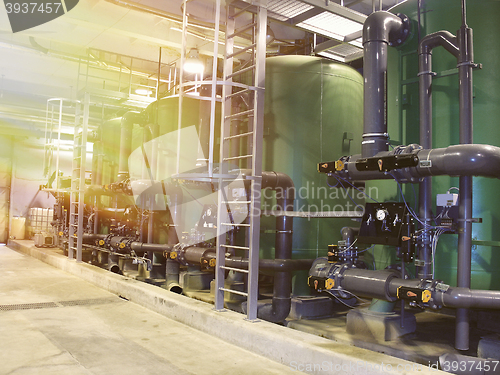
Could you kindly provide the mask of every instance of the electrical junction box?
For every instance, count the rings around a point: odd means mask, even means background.
[[[448,207],[457,206],[458,204],[458,194],[448,193],[444,194],[437,194],[436,199],[436,205],[439,207]]]

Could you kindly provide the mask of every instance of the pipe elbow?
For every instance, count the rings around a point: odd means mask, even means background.
[[[121,125],[122,127],[127,126],[132,126],[133,124],[137,124],[144,125],[147,119],[145,112],[131,111],[127,111],[122,117],[121,121]]]
[[[290,312],[291,306],[291,298],[280,298],[274,297],[272,303],[273,304],[267,304],[260,307],[257,312],[257,318],[261,319],[275,323],[280,323],[284,321],[288,316]]]
[[[363,44],[376,41],[384,42],[392,46],[400,45],[405,42],[410,33],[410,20],[406,15],[402,14],[395,15],[386,11],[378,11],[369,15],[365,21],[363,28]]]
[[[294,200],[295,198],[295,189],[293,181],[290,176],[286,174],[281,172],[270,171],[262,172],[262,188],[269,188],[277,191],[278,194],[278,189],[281,190],[279,198],[283,199]]]
[[[459,54],[458,42],[456,36],[447,31],[439,31],[434,33],[429,34],[422,39],[419,45],[418,52],[419,55],[424,54],[431,54],[433,48],[440,46],[444,48],[449,52],[457,58]]]

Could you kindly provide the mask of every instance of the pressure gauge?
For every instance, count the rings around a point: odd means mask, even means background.
[[[389,214],[387,210],[385,209],[378,209],[376,212],[376,219],[380,221],[383,221],[387,219]]]

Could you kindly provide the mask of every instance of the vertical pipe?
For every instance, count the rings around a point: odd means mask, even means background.
[[[179,174],[180,162],[181,135],[182,121],[182,110],[184,91],[184,76],[183,78],[184,70],[185,56],[186,52],[187,36],[187,27],[188,23],[187,16],[187,5],[188,1],[184,0],[182,8],[183,10],[182,21],[183,19],[182,32],[182,39],[181,52],[180,63],[179,86],[179,90],[178,127],[177,150],[176,173]]]
[[[62,126],[62,119],[63,103],[63,99],[60,99],[59,113],[58,128],[58,142],[57,151],[56,166],[56,170],[55,189],[59,189],[60,184],[59,179],[60,181],[59,172],[59,166],[60,146],[60,141]]]
[[[387,56],[388,44],[384,42],[375,41],[366,43],[365,42],[363,63],[364,69],[364,131],[362,145],[362,157],[371,157],[379,152],[388,150],[387,141],[388,139],[385,106],[386,79],[387,65]]]
[[[419,107],[420,129],[420,143],[424,149],[432,149],[432,143],[432,53],[419,53]],[[432,258],[431,237],[430,230],[425,227],[419,245],[419,260],[423,263],[417,266],[418,277],[422,279],[427,279],[432,278],[431,265]],[[431,201],[432,191],[432,177],[425,177],[419,185],[419,216],[425,225],[430,225],[432,217],[432,205]]]
[[[218,52],[219,48],[218,44],[219,38],[220,10],[220,0],[216,0],[215,16],[214,47],[214,53],[212,67],[211,97],[210,118],[210,131],[209,144],[208,167],[208,172],[210,177],[212,177],[213,173],[214,150],[215,134],[215,119],[216,101],[217,79],[217,72]]]
[[[161,71],[162,50],[162,49],[161,45],[159,48],[159,53],[158,72],[157,82],[156,93],[156,100],[160,99],[159,98],[160,81]]]
[[[463,23],[458,32],[458,40],[460,48],[460,52],[458,61],[459,79],[459,98],[460,144],[469,144],[473,143],[473,92],[472,79],[473,57],[472,29],[468,28],[465,22],[465,0],[462,1]],[[460,191],[459,198],[458,241],[457,280],[457,287],[470,288],[471,274],[472,218],[472,194],[473,196],[472,176],[463,176],[459,178],[459,185]],[[456,324],[455,347],[459,350],[469,350],[469,313],[467,309],[459,308],[456,313]]]
[[[363,57],[364,75],[364,120],[362,150],[362,157],[371,157],[380,152],[388,150],[388,140],[386,116],[386,86],[388,46],[401,44],[405,41],[409,33],[409,24],[406,16],[401,14],[401,18],[388,12],[382,11],[370,14],[363,25],[363,43],[364,53]]]

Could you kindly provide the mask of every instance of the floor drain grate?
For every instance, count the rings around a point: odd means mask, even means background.
[[[109,298],[103,298],[89,299],[81,300],[63,301],[57,302],[64,307],[70,306],[89,305],[107,304],[109,303],[122,302],[122,300],[116,297],[113,297]]]
[[[26,310],[62,307],[93,305],[106,304],[119,302],[123,302],[123,300],[117,297],[89,299],[79,300],[64,301],[54,302],[29,303],[23,304],[0,305],[0,311]]]
[[[22,304],[4,305],[0,305],[0,311],[21,310],[35,309],[54,308],[59,306],[56,303],[52,302],[47,302],[43,303],[30,303]]]

